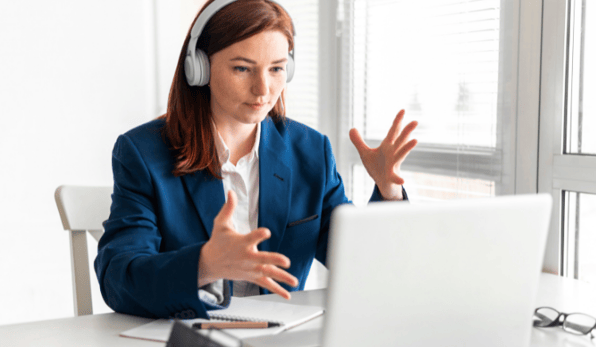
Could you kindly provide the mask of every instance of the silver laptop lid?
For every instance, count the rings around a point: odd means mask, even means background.
[[[413,205],[405,203],[376,203],[364,208],[342,206],[336,209],[332,217],[329,254],[330,275],[322,346],[529,346],[532,317],[545,246],[551,206],[550,195],[526,195],[459,201],[427,205]]]

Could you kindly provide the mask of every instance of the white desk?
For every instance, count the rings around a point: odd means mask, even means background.
[[[0,345],[5,346],[146,346],[162,346],[165,344],[120,337],[118,333],[132,328],[153,321],[149,319],[115,313],[109,313],[12,325],[0,326]],[[550,306],[564,312],[583,312],[596,317],[596,286],[547,274],[542,274],[536,306]],[[322,324],[322,318],[318,318],[282,334],[275,336],[256,338],[245,341],[245,345],[256,347],[283,346],[314,346],[318,340]],[[532,328],[532,345],[537,347],[560,346],[576,347],[583,346],[595,346],[587,336],[577,336],[564,332],[561,328],[538,329]],[[292,293],[292,303],[296,304],[325,306],[325,289]],[[275,295],[259,296],[259,300],[285,301]]]

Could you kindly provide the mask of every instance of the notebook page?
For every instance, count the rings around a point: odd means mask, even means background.
[[[265,301],[239,297],[233,297],[230,305],[227,309],[211,311],[209,313],[212,319],[223,319],[227,317],[234,318],[238,318],[246,320],[274,322],[281,323],[285,330],[305,322],[323,314],[323,308],[312,306],[304,306],[275,302]]]
[[[208,311],[212,315],[227,315],[244,317],[248,319],[261,319],[264,321],[281,322],[284,326],[264,329],[225,329],[226,332],[240,339],[277,334],[313,319],[323,314],[324,310],[322,307],[296,305],[284,303],[264,301],[240,297],[233,297],[229,308],[215,311]],[[159,319],[153,322],[122,332],[119,336],[163,342],[167,342],[173,325],[173,320],[163,319]],[[200,322],[209,322],[218,321],[218,319],[191,319],[181,321],[190,326],[195,323]]]

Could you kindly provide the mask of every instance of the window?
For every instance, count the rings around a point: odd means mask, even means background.
[[[596,252],[592,249],[596,243],[596,194],[581,193],[570,191],[564,191],[562,198],[564,203],[562,210],[562,218],[565,222],[562,226],[563,236],[563,243],[562,248],[565,255],[563,266],[563,272],[571,277],[592,283],[596,283]]]
[[[596,205],[596,143],[593,134],[596,129],[596,112],[594,98],[596,80],[594,59],[596,52],[596,32],[594,24],[596,13],[593,2],[582,0],[544,2],[541,103],[539,191],[552,194],[554,198],[554,207],[545,261],[545,265],[548,270],[562,275],[596,283],[596,262],[593,256],[594,232],[596,225],[594,218]]]
[[[399,0],[345,0],[340,3],[341,35],[341,104],[340,159],[340,171],[344,177],[348,193],[356,204],[364,204],[369,199],[373,186],[346,134],[351,127],[357,127],[370,147],[376,147],[384,137],[398,111],[403,107],[406,111],[406,121],[417,120],[419,125],[413,136],[420,142],[402,166],[406,189],[412,201],[432,201],[456,198],[472,198],[514,193],[515,182],[517,53],[519,3],[494,0],[439,0],[418,2]]]
[[[289,0],[279,0],[278,2],[285,8],[292,17],[296,29],[295,44],[296,48],[295,53],[296,73],[293,79],[287,86],[287,113],[288,117],[301,122],[318,130],[319,95],[318,91],[319,75],[319,41],[319,7],[318,0],[302,0],[298,2]]]
[[[569,22],[568,69],[568,87],[567,92],[568,114],[566,118],[565,146],[569,154],[596,154],[596,137],[589,135],[596,133],[596,100],[591,96],[596,95],[596,40],[596,31],[594,7],[593,2],[589,3],[585,0],[577,1],[573,2],[568,18]]]

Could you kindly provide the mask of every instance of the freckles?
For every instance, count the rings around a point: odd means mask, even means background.
[[[212,88],[216,89],[218,95],[226,100],[230,100],[230,98],[234,95],[234,91],[238,89],[235,82],[236,77],[221,73],[216,78],[211,81]]]
[[[286,85],[285,82],[282,82],[275,86],[276,87],[272,90],[276,91],[274,93],[279,95],[282,92]]]

